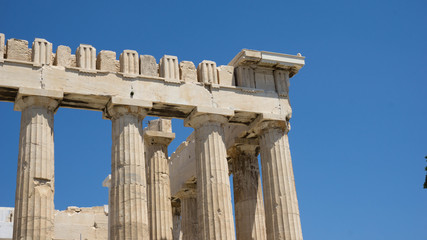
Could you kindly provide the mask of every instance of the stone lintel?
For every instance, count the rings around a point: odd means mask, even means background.
[[[136,99],[132,99],[113,96],[110,100],[103,112],[103,118],[106,119],[110,119],[114,117],[114,115],[118,115],[119,116],[125,114],[133,114],[137,115],[141,117],[145,117],[147,114],[148,109],[149,109],[153,106],[152,103],[144,100]]]
[[[197,127],[198,124],[204,121],[210,121],[208,120],[218,121],[223,123],[228,122],[228,119],[234,115],[234,111],[229,109],[223,109],[208,107],[196,107],[189,115],[185,120],[184,118],[184,126],[189,127]]]
[[[56,110],[58,106],[58,101],[46,101],[42,99],[62,100],[63,96],[63,92],[61,91],[42,89],[29,88],[21,87],[23,88],[19,88],[18,93],[15,100],[14,110],[17,111],[22,111],[23,109],[31,104],[38,104],[45,105],[49,108],[53,110]],[[37,100],[34,99],[29,102],[23,99],[27,97],[38,97],[41,99]]]
[[[154,103],[156,107],[149,111],[152,116],[166,116],[184,118],[197,106],[207,106],[212,108],[236,110],[236,115],[232,122],[248,124],[257,114],[264,113],[286,114],[291,111],[288,100],[277,97],[277,93],[265,92],[261,89],[246,89],[239,87],[222,88],[210,92],[206,87],[195,83],[184,83],[178,86],[167,84],[159,77],[141,77],[136,81],[128,81],[118,74],[111,74],[99,73],[95,75],[81,74],[78,68],[69,67],[65,69],[55,67],[43,68],[43,82],[47,89],[56,89],[68,94],[63,97],[73,101],[63,101],[64,107],[71,107],[102,111],[111,96],[119,96],[125,98],[130,98],[132,86],[135,92],[134,99],[142,99]],[[2,84],[0,92],[0,101],[11,101],[10,96],[3,90],[12,89],[18,89],[22,87],[28,87],[39,88],[41,70],[33,67],[31,62],[16,63],[6,58],[4,62],[0,67],[0,80]],[[171,111],[171,105],[179,112]]]
[[[137,99],[133,99],[118,97],[112,97],[110,103],[112,105],[116,105],[133,106],[145,108],[150,108],[154,105],[152,103],[144,100]]]
[[[62,91],[43,89],[30,88],[24,87],[20,87],[18,93],[18,97],[27,96],[38,96],[47,97],[55,99],[62,99],[63,97],[63,93]]]

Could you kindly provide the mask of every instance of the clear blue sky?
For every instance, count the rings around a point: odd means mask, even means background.
[[[427,148],[427,1],[337,1],[209,1],[134,1],[1,1],[0,30],[8,38],[20,38],[32,42],[35,37],[44,38],[53,43],[55,51],[58,45],[69,45],[74,52],[80,43],[91,44],[99,50],[113,50],[119,54],[125,49],[137,50],[141,54],[152,54],[158,61],[164,54],[175,55],[181,60],[190,60],[197,64],[205,59],[216,61],[218,65],[226,64],[243,48],[294,54],[301,52],[306,58],[306,65],[291,81],[290,97],[293,109],[292,127],[290,140],[304,239],[309,240],[377,239],[398,240],[427,240],[427,190],[422,189],[425,175]],[[66,109],[60,109],[55,116],[55,171],[56,179],[55,208],[64,210],[68,205],[85,206],[103,205],[108,202],[107,190],[100,185],[110,170],[111,122],[102,118],[100,112]],[[20,112],[14,112],[12,103],[0,102],[0,206],[14,206],[14,201],[20,121]],[[170,148],[171,153],[192,130],[182,127],[182,121],[174,121],[174,130],[178,136]]]

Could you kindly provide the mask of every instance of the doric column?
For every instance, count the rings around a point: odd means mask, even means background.
[[[267,231],[267,239],[272,240],[280,239],[293,240],[303,240],[302,234],[298,204],[291,158],[287,134],[289,129],[287,121],[264,121],[259,124],[260,133],[259,133],[262,173],[265,207],[265,211]]]
[[[39,240],[51,239],[53,234],[54,209],[54,114],[58,107],[58,99],[62,99],[62,92],[42,90],[40,89],[20,89],[15,104],[15,110],[22,112],[21,121],[17,177],[15,203],[15,212],[13,230],[13,239],[28,239]]]
[[[179,199],[176,201],[172,202],[172,206],[173,222],[173,240],[180,240],[182,239],[181,222],[181,208]]]
[[[182,240],[191,240],[198,239],[198,228],[197,209],[196,186],[192,186],[179,195],[181,202],[181,215],[182,219],[181,222],[182,236]]]
[[[172,202],[172,215],[173,229],[172,234],[173,240],[180,240],[182,239],[181,222],[181,203],[178,198],[176,201]]]
[[[236,234],[238,240],[254,239],[259,240],[266,240],[266,234],[265,217],[261,182],[257,156],[258,154],[258,147],[257,143],[247,141],[247,143],[241,143],[229,150],[229,155],[232,159],[234,198],[235,207],[236,227]]]
[[[109,198],[109,231],[110,239],[114,240],[135,239],[149,239],[148,219],[147,212],[146,179],[142,125],[142,121],[146,113],[144,109],[140,106],[142,103],[127,100],[112,98],[105,111],[105,116],[112,120],[112,151],[111,174],[111,184]]]
[[[235,239],[234,223],[233,218],[229,177],[228,172],[227,155],[224,140],[224,136],[223,123],[228,122],[225,116],[217,114],[202,113],[194,112],[185,120],[185,124],[194,128],[195,132],[196,171],[197,185],[197,207],[198,221],[199,239],[204,240],[210,240],[215,239],[222,240]]]
[[[173,229],[171,200],[168,155],[167,147],[174,138],[176,134],[172,133],[171,120],[165,119],[157,119],[149,122],[147,129],[144,132],[145,149],[147,161],[147,185],[148,189],[147,193],[148,199],[148,212],[150,224],[150,232],[151,240],[172,240],[172,229]]]

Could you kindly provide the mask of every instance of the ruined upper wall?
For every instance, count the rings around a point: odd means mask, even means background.
[[[82,208],[76,207],[69,207],[63,211],[55,210],[54,217],[54,236],[51,240],[63,240],[86,239],[94,240],[103,239],[103,240],[108,239],[108,205],[103,206],[89,207]],[[13,236],[13,228],[14,208],[10,208],[0,207],[0,240],[11,240]]]
[[[0,34],[0,68],[0,96],[0,101],[14,101],[18,88],[25,87],[59,90],[64,92],[64,99],[59,106],[98,110],[102,110],[111,96],[116,96],[146,100],[154,104],[152,115],[167,116],[165,111],[174,112],[170,117],[185,117],[195,107],[200,106],[227,109],[243,112],[265,113],[290,115],[290,106],[282,109],[286,104],[279,102],[288,97],[289,78],[296,74],[304,64],[304,57],[260,51],[248,50],[243,50],[227,65],[217,66],[215,62],[207,60],[203,61],[196,66],[190,61],[179,61],[177,56],[164,55],[158,62],[153,56],[140,54],[133,50],[124,50],[118,57],[115,52],[103,50],[97,52],[95,47],[85,44],[80,44],[73,55],[70,47],[59,45],[53,53],[53,44],[44,39],[36,38],[29,49],[28,41],[11,38],[6,41],[4,34]],[[244,114],[236,117],[246,121],[255,117]],[[20,68],[21,73],[15,72],[18,65],[27,69]],[[24,75],[28,78],[38,77],[41,79],[25,80]],[[40,86],[35,86],[36,80],[40,81]],[[16,78],[15,82],[8,82],[12,78]],[[204,92],[200,87],[207,89],[208,93]],[[271,109],[263,110],[267,106],[271,106]],[[257,101],[259,106],[250,102]],[[188,88],[192,83],[193,89]],[[145,84],[138,83],[145,80]],[[32,65],[32,69],[27,68]],[[162,94],[167,96],[157,96]]]

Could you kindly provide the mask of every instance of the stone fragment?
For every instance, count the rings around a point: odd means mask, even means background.
[[[52,47],[52,43],[51,43],[44,39],[38,38],[36,38],[33,43],[32,46],[32,60],[34,65],[50,65],[51,63]]]
[[[56,53],[54,61],[54,65],[68,67],[71,65],[71,47],[61,45],[57,47]]]
[[[174,153],[171,154],[170,159],[170,166],[171,188],[171,192],[172,196],[176,196],[182,191],[182,187],[191,179],[196,179],[195,141],[195,136],[194,132],[188,136],[187,139],[178,146]]]
[[[216,63],[212,61],[207,60],[203,60],[199,65],[197,69],[198,73],[198,81],[207,84],[218,84],[218,76],[216,67]]]
[[[55,55],[57,54],[53,53],[53,50],[50,56],[50,61],[52,65],[54,63]]]
[[[77,67],[87,70],[96,70],[96,50],[93,46],[85,44],[79,44],[81,45],[77,48],[76,55],[76,61]]]
[[[197,71],[193,62],[189,61],[183,61],[179,64],[180,70],[180,78],[186,82],[197,82]]]
[[[87,208],[86,207],[82,208],[75,207],[79,211],[74,211],[69,208],[67,210],[61,211],[56,210],[54,220],[54,230],[53,239],[86,239],[95,240],[108,239],[108,217],[104,211],[104,207],[109,205],[99,206]]]
[[[115,60],[115,72],[120,72],[120,61],[119,60]]]
[[[178,59],[176,56],[164,55],[160,60],[159,66],[160,68],[160,77],[164,77],[166,81],[176,82],[179,82],[179,74]]]
[[[218,74],[219,84],[225,86],[235,86],[234,71],[234,66],[222,65],[217,68],[218,70]]]
[[[70,60],[70,67],[77,67],[77,64],[76,55],[72,54],[74,55],[71,55]]]
[[[235,68],[236,74],[236,85],[241,87],[254,88],[255,88],[255,78],[254,71],[251,67],[247,66],[237,66],[239,67]]]
[[[129,75],[139,75],[139,59],[138,54],[136,51],[132,50],[124,50],[122,54],[120,56],[120,68],[122,73]]]
[[[25,61],[30,61],[31,57],[30,51],[28,48],[28,41],[24,40],[17,39],[11,38],[13,39],[8,39],[6,49],[6,58],[11,59]]]
[[[149,55],[141,55],[140,58],[140,74],[142,75],[149,76],[153,76],[157,77],[159,75],[158,72],[158,67],[156,61],[156,60],[153,56]]]
[[[2,33],[0,33],[0,62],[2,62],[4,58],[5,52],[5,45],[4,47],[5,41],[5,35]]]
[[[275,91],[275,84],[273,72],[271,69],[256,69],[255,72],[255,85],[257,89],[262,89],[268,91]]]
[[[97,57],[96,66],[97,69],[105,71],[116,72],[116,53],[112,51],[104,50],[103,50],[99,52]]]
[[[147,129],[151,131],[156,131],[172,133],[172,129],[171,120],[170,119],[160,118],[158,119],[157,119],[149,121]]]
[[[283,70],[275,70],[274,73],[274,77],[276,90],[278,94],[283,96],[287,96],[288,94],[290,84],[289,77],[289,71]]]

